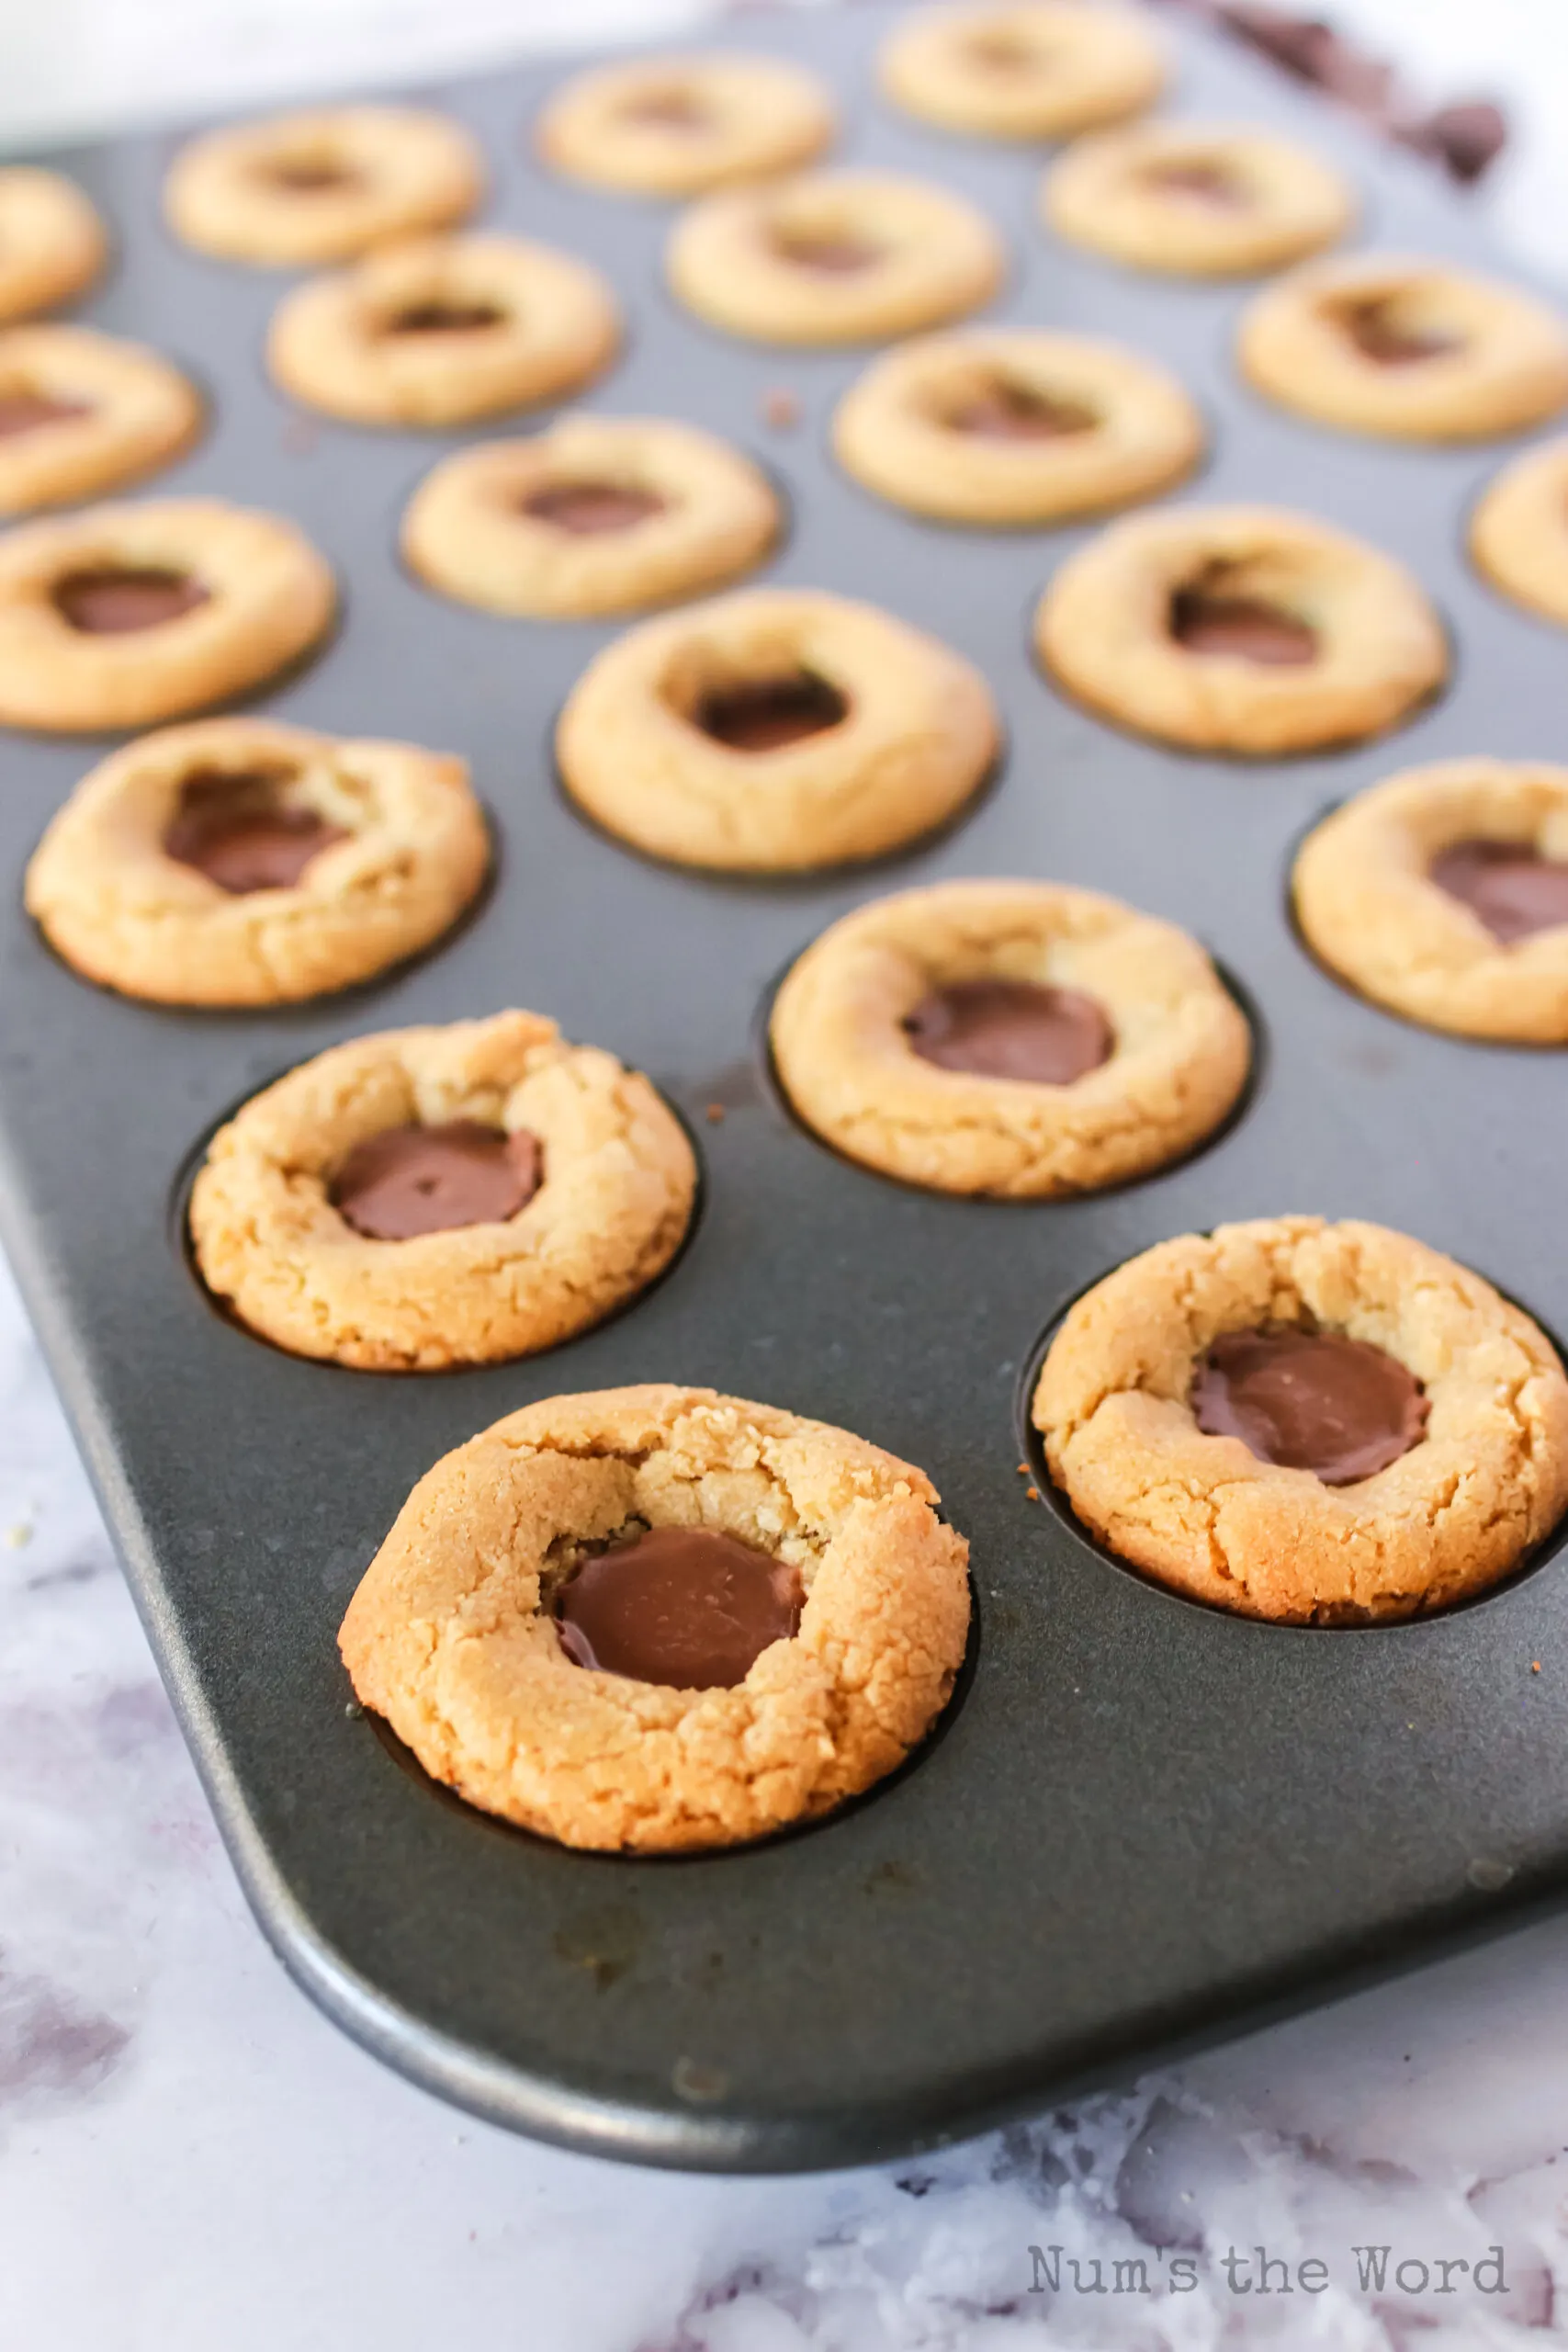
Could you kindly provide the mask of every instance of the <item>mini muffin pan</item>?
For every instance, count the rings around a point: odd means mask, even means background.
[[[359,431],[297,416],[264,377],[260,345],[281,280],[180,250],[157,209],[173,138],[139,138],[63,158],[113,222],[118,262],[85,314],[164,350],[210,391],[207,437],[156,489],[224,494],[298,517],[342,572],[346,609],[334,642],[262,706],[325,730],[400,736],[468,755],[496,826],[501,870],[480,910],[445,947],[378,986],[276,1015],[164,1012],[95,991],[54,960],[21,911],[21,871],[48,818],[99,750],[87,742],[4,739],[0,1181],[6,1239],[234,1860],[265,1931],[298,1980],[352,2034],[426,2086],[491,2118],[576,2147],[666,2165],[756,2171],[852,2164],[949,2141],[1395,1968],[1560,1896],[1568,1880],[1568,1566],[1562,1540],[1483,1602],[1433,1621],[1369,1631],[1280,1629],[1209,1612],[1122,1570],[1051,1505],[1021,1430],[1028,1366],[1065,1303],[1128,1255],[1179,1231],[1292,1209],[1400,1226],[1481,1270],[1559,1333],[1568,1330],[1568,1259],[1559,1235],[1568,1086],[1563,1056],[1465,1045],[1400,1024],[1337,986],[1292,935],[1286,877],[1302,831],[1340,797],[1404,764],[1461,752],[1551,757],[1560,749],[1563,638],[1496,599],[1463,560],[1464,515],[1506,449],[1427,450],[1335,435],[1266,407],[1235,379],[1230,339],[1248,289],[1134,277],[1049,240],[1035,219],[1039,153],[950,139],[899,118],[874,96],[871,59],[887,16],[730,25],[725,40],[815,62],[842,92],[845,156],[931,175],[978,198],[1009,239],[1013,268],[991,317],[1105,333],[1169,361],[1204,404],[1214,448],[1190,497],[1286,502],[1353,528],[1409,563],[1441,605],[1456,647],[1450,689],[1392,740],[1330,756],[1252,764],[1179,756],[1122,735],[1063,701],[1031,662],[1028,621],[1039,588],[1084,532],[944,529],[880,505],[839,473],[826,449],[830,407],[867,355],[778,353],[724,341],[678,311],[659,275],[670,212],[555,180],[529,159],[528,122],[567,67],[492,75],[438,95],[482,140],[495,181],[487,220],[579,251],[609,273],[629,316],[626,354],[586,402],[604,413],[689,416],[761,457],[788,495],[790,534],[764,576],[877,601],[978,661],[998,690],[1010,737],[994,786],[943,839],[873,869],[784,884],[730,883],[648,864],[583,823],[552,777],[552,720],[609,625],[524,626],[441,602],[399,569],[395,526],[413,485],[462,436]],[[704,1383],[845,1425],[926,1468],[973,1548],[976,1626],[963,1683],[938,1733],[897,1777],[829,1822],[740,1852],[660,1861],[573,1854],[496,1823],[434,1787],[352,1699],[333,1644],[345,1601],[412,1485],[436,1457],[509,1409],[554,1393],[656,1378]],[[347,1034],[529,1006],[649,1071],[692,1124],[705,1173],[691,1243],[656,1290],[586,1338],[532,1362],[437,1377],[360,1375],[277,1353],[216,1312],[186,1260],[183,1196],[207,1135],[243,1095]],[[795,1124],[770,1082],[758,1013],[779,970],[828,922],[867,896],[939,876],[1048,876],[1104,889],[1192,929],[1233,976],[1258,1028],[1258,1076],[1241,1114],[1205,1151],[1151,1181],[1076,1203],[1021,1206],[925,1195],[848,1165]],[[1271,121],[1339,160],[1365,192],[1367,240],[1495,266],[1462,199],[1252,60],[1161,21],[1179,60],[1169,107],[1194,118]],[[782,390],[803,405],[794,431],[763,421]]]

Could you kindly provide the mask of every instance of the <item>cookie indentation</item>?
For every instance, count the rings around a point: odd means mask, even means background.
[[[708,110],[702,107],[689,88],[677,85],[662,89],[648,89],[629,98],[619,110],[619,120],[634,126],[662,129],[693,135],[707,132],[713,120]]]
[[[1000,375],[986,382],[942,414],[942,421],[951,431],[988,439],[1013,440],[1049,440],[1096,430],[1101,421],[1097,412],[1085,401],[1046,391]]]
[[[1328,1487],[1350,1486],[1374,1475],[1410,1451],[1424,1437],[1430,1407],[1420,1385],[1404,1364],[1375,1345],[1330,1331],[1277,1326],[1224,1332],[1213,1340],[1195,1366],[1190,1400],[1199,1429],[1206,1434],[1238,1437],[1259,1460],[1278,1466],[1310,1470]]]
[[[288,805],[278,797],[288,772],[260,769],[244,773],[197,772],[182,786],[177,812],[162,838],[165,855],[199,872],[231,896],[293,887],[319,854],[349,835],[306,805]]]
[[[311,195],[357,188],[363,182],[363,175],[344,163],[325,157],[300,157],[295,158],[280,157],[262,163],[256,175],[272,187],[292,194]]]
[[[1247,208],[1250,199],[1247,187],[1219,163],[1194,159],[1188,161],[1174,160],[1153,166],[1142,175],[1142,184],[1153,193],[1225,211]]]
[[[769,242],[774,255],[792,266],[823,275],[840,276],[854,274],[871,267],[882,258],[882,249],[872,242],[845,232],[799,230],[775,224],[769,232]]]
[[[538,1139],[527,1130],[500,1131],[469,1118],[427,1125],[414,1125],[381,1131],[355,1146],[337,1172],[329,1194],[340,1216],[358,1233],[374,1239],[397,1240],[512,1218],[536,1194],[543,1179],[543,1154]]]
[[[730,749],[749,752],[768,752],[830,729],[844,721],[850,704],[835,686],[816,673],[803,670],[791,676],[753,680],[708,691],[698,703],[694,718],[702,731]]]
[[[105,566],[69,571],[54,583],[52,603],[71,628],[85,635],[118,635],[160,627],[209,602],[210,591],[194,575],[164,568]]]
[[[793,1567],[737,1537],[706,1529],[659,1525],[584,1560],[558,1593],[554,1612],[561,1647],[575,1665],[649,1683],[690,1690],[736,1688],[763,1650],[797,1632],[803,1599],[799,1576]]]
[[[468,334],[482,331],[502,323],[507,314],[499,305],[484,301],[462,302],[434,299],[412,303],[389,317],[383,331],[392,335]]]
[[[624,531],[666,510],[666,501],[655,493],[628,484],[587,481],[547,483],[521,500],[522,512],[576,537]]]
[[[1568,923],[1568,864],[1545,858],[1525,843],[1472,837],[1453,842],[1438,854],[1428,869],[1432,882],[1472,910],[1495,939],[1504,944]]]
[[[1309,663],[1317,657],[1317,635],[1310,626],[1280,606],[1231,585],[1223,568],[1176,589],[1170,599],[1169,628],[1171,637],[1190,652],[1238,659],[1268,666],[1295,666]]]
[[[1412,323],[1402,312],[1394,298],[1385,297],[1343,304],[1336,313],[1338,325],[1361,356],[1380,366],[1403,367],[1453,353],[1462,346],[1463,338],[1454,334]]]
[[[58,398],[26,390],[0,393],[0,439],[10,439],[49,424],[90,415],[92,404],[75,400]]]
[[[986,978],[954,983],[929,992],[902,1023],[915,1054],[941,1069],[998,1080],[1066,1086],[1105,1063],[1115,1046],[1114,1032],[1102,1006],[1081,990],[1015,980]]]

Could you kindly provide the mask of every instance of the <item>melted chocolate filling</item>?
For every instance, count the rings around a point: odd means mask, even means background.
[[[538,1138],[525,1129],[505,1133],[466,1118],[444,1124],[390,1128],[363,1140],[349,1152],[329,1190],[333,1204],[354,1229],[373,1239],[400,1240],[430,1233],[510,1219],[535,1195],[543,1179],[543,1152]]]
[[[605,482],[583,481],[547,484],[528,495],[522,503],[524,512],[574,536],[590,536],[628,529],[665,509],[665,501],[655,493],[628,485]]]
[[[943,422],[953,430],[987,438],[1032,440],[1064,437],[1092,429],[1100,422],[1093,410],[1075,400],[1055,397],[1013,380],[998,378],[944,416]]]
[[[162,841],[164,853],[234,895],[294,886],[319,853],[348,836],[308,807],[281,804],[276,794],[282,775],[257,770],[250,773],[203,772],[189,776],[183,786],[179,808]]]
[[[25,391],[0,393],[0,438],[9,438],[53,423],[72,420],[92,413],[90,403]]]
[[[554,1610],[561,1646],[574,1664],[643,1681],[682,1689],[729,1688],[740,1683],[761,1650],[796,1632],[803,1601],[795,1570],[739,1539],[709,1530],[661,1526],[584,1560],[559,1589]]]
[[[826,680],[804,671],[792,677],[761,680],[714,690],[702,698],[694,713],[695,724],[708,736],[730,748],[750,752],[765,752],[797,741],[839,725],[848,714],[848,700]]]
[[[209,591],[188,574],[166,569],[107,565],[70,571],[54,583],[51,599],[69,626],[85,634],[121,634],[150,628],[175,619],[209,601]]]
[[[1404,1365],[1377,1347],[1339,1335],[1283,1325],[1221,1334],[1196,1364],[1190,1394],[1191,1409],[1204,1433],[1238,1437],[1260,1461],[1311,1471],[1328,1486],[1348,1486],[1371,1476],[1412,1449],[1425,1435],[1429,1407],[1418,1383]]]
[[[1010,74],[1040,70],[1046,62],[1039,52],[1023,40],[999,31],[976,37],[967,45],[967,54],[973,62],[987,70],[1001,74]]]
[[[902,1023],[915,1054],[943,1069],[1020,1082],[1067,1085],[1105,1062],[1114,1048],[1114,1031],[1101,1006],[1092,998],[1075,990],[1006,979],[983,979],[958,983],[930,992]]]
[[[775,253],[785,261],[805,269],[825,275],[849,275],[869,266],[882,258],[878,247],[850,233],[792,232],[781,228],[773,232],[773,243]]]
[[[1230,210],[1244,209],[1249,201],[1247,188],[1220,164],[1195,160],[1156,165],[1144,175],[1145,185],[1158,193],[1189,199],[1203,206]]]
[[[684,133],[694,133],[707,130],[710,118],[690,91],[676,85],[663,91],[651,91],[631,101],[622,110],[622,119],[636,124],[667,129]]]
[[[1267,666],[1299,666],[1314,662],[1317,650],[1316,633],[1303,620],[1261,598],[1227,590],[1222,572],[1208,580],[1200,579],[1176,590],[1170,600],[1168,626],[1171,637],[1189,651],[1202,655],[1238,658]]]
[[[1498,941],[1506,944],[1568,922],[1568,863],[1546,860],[1527,844],[1475,838],[1457,842],[1437,854],[1429,869],[1430,878],[1447,893],[1470,908]]]
[[[384,331],[392,334],[465,334],[480,331],[502,322],[505,314],[499,307],[484,301],[467,303],[434,299],[410,305],[389,319]]]
[[[1378,298],[1346,305],[1338,313],[1340,324],[1361,355],[1380,366],[1395,367],[1408,365],[1450,353],[1459,347],[1461,338],[1441,331],[1402,325],[1392,298]]]
[[[310,195],[359,185],[361,174],[343,164],[323,159],[300,158],[293,161],[284,159],[262,166],[262,175],[276,186],[290,192]]]

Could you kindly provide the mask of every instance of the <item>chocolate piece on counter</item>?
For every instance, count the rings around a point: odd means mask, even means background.
[[[209,602],[209,592],[199,581],[176,571],[157,568],[107,565],[69,572],[55,582],[51,594],[55,606],[71,627],[85,634],[119,634],[141,630],[170,622]]]
[[[1435,857],[1429,869],[1430,879],[1450,895],[1470,908],[1500,943],[1506,944],[1543,930],[1568,924],[1568,863],[1547,860],[1524,843],[1471,837],[1450,845]]]
[[[849,234],[795,232],[781,229],[774,231],[772,240],[775,253],[785,261],[812,271],[830,275],[851,274],[873,265],[881,257],[879,247]]]
[[[1394,136],[1404,144],[1443,164],[1452,178],[1466,187],[1479,180],[1505,148],[1508,135],[1506,116],[1494,102],[1481,100],[1456,102],[1396,128]]]
[[[411,305],[389,318],[383,331],[390,334],[465,334],[487,329],[502,322],[505,314],[499,307],[488,302],[457,302],[434,299]]]
[[[1170,602],[1169,627],[1172,638],[1191,652],[1243,659],[1267,666],[1299,666],[1316,659],[1316,632],[1296,616],[1260,599],[1194,584],[1176,590]]]
[[[1385,297],[1344,304],[1337,316],[1360,354],[1381,366],[1404,366],[1446,354],[1459,348],[1461,338],[1439,330],[1402,326],[1395,300]]]
[[[91,413],[90,403],[22,390],[0,392],[0,439],[9,438],[48,424],[81,417]]]
[[[1219,7],[1218,19],[1229,31],[1288,72],[1367,114],[1380,116],[1388,105],[1394,82],[1392,66],[1360,51],[1338,34],[1327,21],[1266,6],[1244,5],[1242,0]]]
[[[646,1682],[682,1689],[730,1688],[741,1682],[762,1650],[796,1632],[803,1604],[799,1577],[788,1565],[728,1534],[705,1529],[661,1526],[586,1559],[559,1589],[554,1606],[560,1645],[574,1664]]]
[[[1029,440],[1064,437],[1095,428],[1100,421],[1094,411],[1079,401],[1054,397],[1017,381],[998,378],[943,415],[942,421],[949,429],[984,438]]]
[[[232,895],[294,886],[320,852],[349,836],[308,807],[281,804],[276,795],[280,776],[264,772],[231,774],[214,772],[193,775],[184,784],[178,809],[163,840],[165,854],[196,870]]]
[[[429,1125],[411,1125],[381,1131],[354,1147],[336,1173],[328,1196],[346,1223],[369,1238],[395,1240],[511,1218],[535,1195],[543,1179],[543,1153],[538,1139],[525,1129],[506,1133],[467,1119]]]
[[[835,727],[846,718],[849,707],[845,697],[826,680],[804,671],[793,677],[750,682],[712,691],[702,698],[694,714],[694,723],[706,734],[730,748],[750,752],[765,752],[799,741]]]
[[[1337,1334],[1280,1326],[1221,1334],[1196,1364],[1190,1393],[1191,1408],[1202,1432],[1239,1438],[1264,1463],[1311,1471],[1330,1487],[1352,1485],[1388,1466],[1423,1440],[1429,1407],[1418,1383],[1404,1365],[1375,1346]]]
[[[903,1021],[912,1049],[919,1057],[943,1069],[1020,1082],[1066,1085],[1106,1062],[1114,1047],[1114,1032],[1102,1008],[1094,999],[1076,990],[1007,979],[982,979],[957,983],[930,992]]]
[[[653,492],[626,484],[581,481],[547,484],[522,500],[523,512],[575,536],[589,536],[623,530],[664,511],[665,502]]]

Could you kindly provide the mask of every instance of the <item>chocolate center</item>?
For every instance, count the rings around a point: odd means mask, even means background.
[[[1372,1476],[1412,1449],[1425,1435],[1429,1407],[1419,1385],[1404,1366],[1375,1346],[1331,1333],[1275,1326],[1220,1335],[1196,1364],[1190,1400],[1199,1427],[1204,1433],[1238,1437],[1260,1461],[1311,1471],[1329,1486],[1348,1486]]]
[[[284,805],[276,797],[282,775],[258,771],[235,774],[205,771],[189,776],[183,786],[179,808],[162,841],[164,853],[233,895],[293,887],[320,852],[349,836],[307,807]]]
[[[1199,580],[1174,591],[1170,602],[1168,625],[1171,637],[1189,651],[1202,655],[1237,658],[1267,666],[1296,666],[1313,662],[1317,651],[1316,634],[1304,621],[1261,598],[1226,590],[1221,574],[1209,582]]]
[[[524,512],[574,536],[588,536],[623,531],[665,510],[665,501],[655,493],[631,486],[606,482],[582,481],[548,484],[531,493],[522,503]]]
[[[468,1119],[436,1125],[406,1126],[381,1131],[353,1147],[329,1189],[333,1205],[354,1229],[370,1238],[395,1240],[511,1218],[535,1195],[543,1179],[543,1152],[538,1139],[525,1129],[504,1133]]]
[[[91,404],[78,401],[63,400],[28,391],[0,392],[0,438],[9,438],[53,423],[73,420],[91,413]]]
[[[392,334],[467,334],[480,331],[501,323],[506,314],[495,304],[480,301],[466,303],[434,298],[410,305],[389,317],[383,331]]]
[[[1011,379],[998,377],[945,415],[943,421],[949,429],[986,438],[1032,440],[1069,436],[1095,428],[1100,421],[1094,411],[1075,400],[1058,398]]]
[[[1454,842],[1433,858],[1429,876],[1441,889],[1471,909],[1495,938],[1506,944],[1540,931],[1568,923],[1568,863],[1546,860],[1526,844],[1475,838]]]
[[[626,104],[621,110],[623,119],[635,125],[653,127],[691,134],[708,130],[710,117],[690,91],[676,85],[663,90],[650,91]]]
[[[264,164],[261,175],[276,187],[288,192],[308,195],[358,186],[362,175],[348,165],[323,158],[300,157],[296,159],[282,159]]]
[[[967,45],[967,54],[972,62],[987,71],[1005,74],[1041,70],[1048,62],[1039,51],[1022,40],[1002,31],[976,36]]]
[[[1376,298],[1342,306],[1337,314],[1340,325],[1362,356],[1381,366],[1395,367],[1417,363],[1459,349],[1461,338],[1440,330],[1414,327],[1401,322],[1393,298]]]
[[[572,1663],[643,1681],[682,1689],[730,1688],[741,1682],[761,1651],[797,1631],[802,1603],[799,1578],[789,1566],[732,1536],[707,1530],[661,1526],[586,1559],[559,1589],[554,1609],[561,1645]]]
[[[849,232],[797,231],[775,228],[771,239],[777,256],[793,265],[823,275],[847,275],[864,269],[881,259],[879,247]]]
[[[694,714],[696,725],[713,739],[732,749],[750,752],[769,751],[822,732],[841,723],[848,714],[848,701],[836,688],[816,674],[803,671],[791,677],[766,679],[713,690],[703,697]]]
[[[209,591],[188,574],[163,568],[105,565],[68,572],[54,583],[51,599],[69,626],[85,634],[120,634],[147,629],[175,619],[209,601]]]
[[[1246,187],[1220,164],[1194,159],[1187,162],[1172,162],[1153,166],[1143,175],[1144,185],[1158,194],[1189,200],[1197,205],[1225,211],[1245,209],[1250,200]]]
[[[1095,1000],[1076,990],[1003,979],[959,982],[929,993],[902,1023],[915,1054],[943,1069],[1020,1082],[1066,1085],[1106,1062],[1114,1047],[1114,1032],[1103,1009]]]

